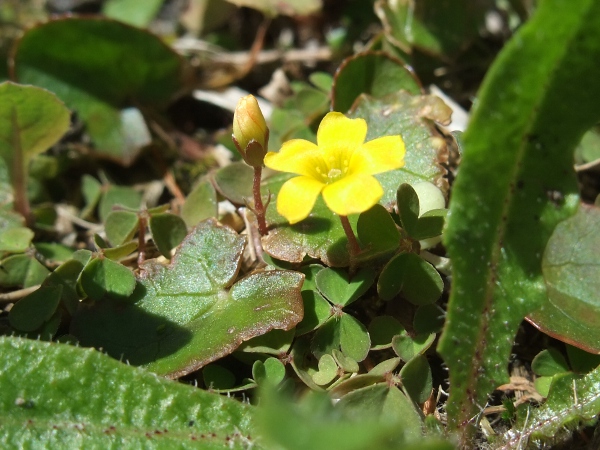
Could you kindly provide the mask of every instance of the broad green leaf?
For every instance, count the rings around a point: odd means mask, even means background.
[[[132,239],[135,234],[139,229],[139,221],[138,214],[132,211],[116,210],[108,213],[105,222],[105,231],[108,241],[114,246],[118,246]]]
[[[302,302],[300,291],[303,275],[296,272],[278,270],[252,273],[234,284],[246,240],[228,228],[220,225],[213,219],[201,223],[188,235],[167,267],[150,262],[144,265],[144,274],[139,278],[135,291],[129,300],[133,304],[105,301],[84,305],[73,319],[71,332],[80,339],[81,344],[102,347],[112,356],[126,359],[132,364],[141,365],[158,374],[176,377],[186,374],[232,352],[244,341],[274,329],[291,329],[302,319]]]
[[[107,258],[114,261],[118,261],[124,259],[138,248],[139,242],[136,240],[131,241],[115,247],[102,249],[102,254]]]
[[[15,209],[24,215],[30,214],[27,196],[27,184],[28,166],[33,156],[45,151],[59,140],[70,127],[70,112],[55,94],[39,87],[19,85],[11,82],[0,83],[0,156],[6,164],[13,188]]]
[[[3,391],[0,401],[0,447],[5,448],[109,448],[113,447],[159,449],[173,448],[246,449],[256,442],[255,426],[251,421],[254,408],[249,405],[181,383],[176,383],[119,362],[95,350],[18,338],[0,337],[0,381]]]
[[[171,257],[171,250],[180,244],[187,234],[187,228],[185,223],[182,218],[174,214],[168,213],[152,214],[149,221],[149,227],[154,241],[158,249],[162,255],[170,259]]]
[[[96,258],[86,265],[81,274],[81,286],[89,298],[96,301],[104,300],[107,298],[124,301],[128,299],[134,291],[136,284],[135,278],[131,270],[124,266],[107,258]]]
[[[62,263],[72,258],[73,254],[75,250],[71,247],[57,242],[35,242],[34,246],[37,252],[42,255],[45,260],[54,263]]]
[[[215,189],[211,183],[207,180],[203,180],[190,192],[181,208],[181,217],[189,228],[195,226],[201,221],[213,217],[217,217],[217,198]]]
[[[324,297],[330,301],[331,303],[340,307],[344,307],[357,300],[370,288],[375,279],[376,273],[372,268],[367,267],[361,269],[350,278],[348,272],[342,269],[338,269],[326,268],[318,272],[315,279],[317,287]]]
[[[102,12],[105,16],[116,19],[134,26],[141,27],[147,27],[158,12],[162,4],[162,0],[148,0],[141,2],[134,0],[107,0],[103,5]]]
[[[367,94],[377,99],[399,91],[404,90],[414,95],[421,94],[421,85],[412,71],[399,60],[383,52],[365,52],[350,57],[343,61],[336,73],[332,90],[332,109],[345,113],[353,107],[354,103],[361,94]]]
[[[548,397],[542,406],[534,407],[528,404],[521,405],[517,411],[517,422],[503,437],[502,445],[495,448],[499,449],[514,449],[517,445],[525,446],[529,443],[539,448],[545,441],[552,442],[566,426],[572,427],[579,423],[589,423],[597,420],[597,416],[600,412],[600,366],[591,373],[583,376],[567,373],[555,376]]]
[[[309,332],[321,326],[332,314],[332,305],[315,289],[313,290],[304,290],[303,288],[302,295],[304,310],[304,316],[301,322],[297,325],[296,330],[297,335],[301,335]]]
[[[388,135],[402,135],[406,145],[405,167],[376,175],[377,179],[381,182],[384,192],[380,204],[389,209],[395,204],[397,190],[400,184],[424,180],[434,182],[444,174],[444,169],[438,164],[438,153],[443,153],[445,147],[440,139],[435,138],[436,134],[431,124],[431,120],[445,121],[449,118],[450,110],[439,98],[427,96],[414,96],[406,92],[398,92],[379,100],[364,96],[360,98],[351,116],[364,118],[368,125],[367,141]],[[263,181],[263,195],[268,191],[273,194],[271,206],[267,212],[267,221],[271,227],[269,234],[263,240],[263,248],[269,255],[282,260],[300,263],[306,255],[317,258],[330,267],[345,266],[349,264],[346,236],[339,220],[326,206],[321,196],[317,200],[312,212],[308,218],[294,225],[290,226],[284,218],[278,214],[275,207],[276,197],[283,183],[292,177],[288,174],[278,174]],[[358,217],[352,214],[348,219],[354,227]]]
[[[38,329],[53,316],[58,306],[62,292],[62,286],[50,286],[42,287],[18,301],[9,312],[9,321],[12,327],[20,331],[30,332]]]
[[[149,33],[110,19],[68,17],[50,21],[27,30],[17,43],[13,59],[15,76],[18,81],[46,88],[52,91],[71,108],[77,111],[94,143],[94,151],[101,155],[127,165],[131,164],[150,136],[139,111],[128,107],[133,103],[150,108],[165,105],[174,94],[182,88],[184,74],[183,60],[159,38]]]
[[[569,362],[573,372],[578,373],[585,373],[589,372],[600,365],[600,355],[591,354],[582,350],[577,347],[572,346],[567,344],[566,349],[568,357]]]
[[[495,387],[508,381],[506,368],[516,331],[523,318],[547,301],[541,265],[544,249],[555,226],[575,213],[578,204],[577,185],[573,172],[573,150],[586,130],[600,119],[600,79],[596,62],[600,57],[600,3],[595,0],[572,2],[546,0],[539,3],[534,17],[521,28],[502,50],[482,85],[469,127],[464,136],[464,152],[460,173],[454,185],[445,242],[453,265],[453,282],[445,328],[438,349],[449,368],[452,390],[447,407],[450,430],[460,429],[459,444],[468,446],[474,429],[472,420]]]
[[[558,339],[594,353],[600,353],[600,343],[598,339],[600,332],[600,299],[597,294],[600,290],[600,233],[592,231],[600,228],[600,208],[591,206],[581,205],[577,213],[572,217],[560,223],[551,235],[542,260],[542,270],[547,290],[548,299],[542,303],[541,307],[530,314],[527,319],[544,332]]]
[[[87,261],[83,262],[76,259],[70,259],[59,266],[51,273],[47,277],[44,281],[44,286],[60,286],[62,289],[61,300],[70,315],[73,315],[79,305],[80,296],[77,291],[77,284],[81,273]]]

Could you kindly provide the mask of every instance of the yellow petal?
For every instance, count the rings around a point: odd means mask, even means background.
[[[310,177],[301,176],[293,178],[284,183],[277,196],[277,209],[278,213],[287,219],[290,224],[294,224],[306,218],[310,213],[320,193],[324,186],[324,184]]]
[[[355,152],[350,163],[350,173],[354,174],[359,173],[371,174],[372,175],[400,168],[404,166],[405,145],[401,137],[397,135],[395,136],[387,136],[375,139],[362,145],[359,151]]]
[[[316,177],[316,168],[319,160],[321,159],[319,150],[317,146],[309,141],[301,139],[294,139],[284,143],[279,152],[268,152],[264,159],[265,166],[275,170],[309,176]]]
[[[383,190],[380,184],[374,177],[364,174],[356,174],[347,176],[334,183],[326,186],[323,190],[323,197],[328,207],[334,212],[339,215],[346,215],[363,212],[369,209],[379,201],[383,194]]]
[[[324,117],[319,126],[317,134],[317,142],[320,148],[325,149],[332,148],[340,148],[353,149],[357,148],[363,144],[367,133],[367,125],[365,119],[350,119],[338,112],[330,112]]]

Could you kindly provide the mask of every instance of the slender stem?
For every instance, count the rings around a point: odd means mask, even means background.
[[[144,262],[146,254],[146,244],[145,237],[147,222],[147,214],[142,214],[137,217],[139,217],[138,245],[138,257],[137,261],[138,265],[142,264]]]
[[[343,228],[348,239],[349,245],[351,264],[355,258],[361,251],[361,249],[357,239],[352,229],[347,216],[339,215]]]
[[[254,212],[256,216],[258,222],[258,226],[259,232],[261,236],[265,236],[268,232],[268,228],[265,220],[266,209],[262,201],[261,193],[260,189],[262,173],[262,166],[255,166],[254,169],[253,192],[254,200]]]

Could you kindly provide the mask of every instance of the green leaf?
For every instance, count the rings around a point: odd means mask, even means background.
[[[494,2],[490,0],[479,1],[474,3],[468,1],[446,2],[440,2],[436,0],[421,0],[413,4],[406,2],[398,2],[387,0],[379,0],[375,11],[383,22],[387,39],[406,53],[412,53],[412,47],[424,52],[442,58],[454,57],[479,36],[480,29],[484,27],[487,12],[494,6]]]
[[[31,229],[24,227],[13,227],[0,232],[0,252],[20,253],[25,252],[30,245],[34,235],[33,231]]]
[[[329,450],[333,449],[356,450],[378,449],[389,450],[400,448],[412,435],[409,423],[393,418],[387,421],[385,417],[378,418],[362,415],[357,419],[348,417],[340,413],[339,409],[333,407],[327,395],[313,392],[303,398],[300,402],[293,401],[267,390],[261,397],[261,406],[258,411],[258,419],[259,429],[266,442],[266,448],[283,448],[287,450]]]
[[[234,204],[245,205],[245,199],[252,199],[252,191],[254,172],[252,168],[243,162],[239,161],[231,164],[220,169],[213,174],[213,181],[218,192]]]
[[[103,5],[102,12],[105,16],[116,19],[128,24],[142,28],[147,27],[158,12],[162,4],[162,0],[148,0],[141,2],[134,0],[107,0]]]
[[[215,189],[209,180],[203,180],[194,188],[186,198],[181,210],[181,217],[185,222],[188,227],[193,227],[203,220],[217,216],[217,198]]]
[[[365,326],[351,315],[345,313],[340,317],[339,324],[340,330],[339,338],[341,351],[347,356],[358,362],[363,361],[366,357],[370,349],[371,344],[369,335]]]
[[[0,286],[7,287],[30,287],[42,283],[50,271],[34,257],[27,254],[19,254],[10,256],[0,261]]]
[[[441,235],[444,224],[446,214],[446,210],[441,209],[426,209],[427,206],[423,207],[420,204],[420,199],[414,187],[407,183],[403,183],[398,190],[397,199],[399,214],[402,226],[413,239],[420,240],[429,238]],[[439,190],[429,183],[425,185],[430,185],[437,190],[443,201],[443,196]],[[427,212],[422,212],[425,208]],[[422,185],[426,183],[419,183],[418,184]]]
[[[33,86],[24,86],[9,82],[0,83],[0,156],[6,164],[15,196],[15,209],[25,216],[29,214],[27,195],[27,179],[29,163],[34,156],[45,151],[57,142],[70,127],[70,112],[55,94]]]
[[[435,334],[419,334],[412,336],[405,331],[402,333],[394,337],[392,341],[392,347],[398,356],[399,356],[406,362],[412,360],[416,355],[423,354],[431,347],[435,339]]]
[[[40,288],[18,301],[9,312],[9,321],[12,327],[20,331],[30,332],[38,329],[53,316],[58,306],[62,292],[62,286],[44,286]]]
[[[220,225],[214,220],[207,220],[199,224],[186,238],[177,251],[168,267],[150,261],[144,265],[144,271],[130,300],[133,304],[105,301],[83,306],[73,319],[71,332],[80,339],[81,344],[102,347],[112,356],[127,359],[131,364],[142,365],[158,374],[176,377],[186,374],[232,352],[244,341],[274,329],[291,329],[302,319],[302,302],[300,291],[303,275],[296,272],[277,270],[250,274],[232,285],[236,277],[246,240],[228,228]]]
[[[285,367],[279,359],[273,357],[269,357],[264,362],[257,359],[252,368],[252,376],[259,386],[266,384],[273,386],[276,386],[284,380],[285,376]]]
[[[109,214],[113,209],[115,207],[123,207],[135,210],[137,211],[140,208],[142,200],[142,194],[130,187],[110,185],[105,191],[100,200],[98,211],[100,220],[105,224]]]
[[[556,349],[550,346],[548,349],[543,350],[535,356],[531,364],[531,368],[534,373],[539,376],[550,376],[569,371],[569,367],[563,355]]]
[[[61,244],[57,242],[35,242],[34,245],[35,249],[46,261],[50,261],[52,263],[62,263],[72,258],[73,254],[75,250],[71,247]]]
[[[133,103],[150,108],[163,105],[182,87],[184,72],[183,60],[157,36],[113,20],[89,17],[85,18],[69,17],[50,21],[27,30],[17,43],[14,55],[14,72],[18,81],[46,88],[57,94],[69,107],[77,111],[93,141],[96,153],[127,165],[131,164],[143,145],[149,144],[149,133],[141,114],[136,108],[126,108]]]
[[[171,259],[171,250],[179,245],[183,240],[187,234],[187,228],[183,219],[176,215],[169,213],[151,215],[149,222],[149,227],[154,241],[161,254],[167,258]]]
[[[534,311],[528,316],[528,320],[541,330],[549,335],[593,353],[600,353],[600,343],[597,338],[600,333],[600,299],[597,294],[600,290],[600,257],[598,253],[600,246],[600,234],[590,230],[597,230],[600,225],[600,208],[591,206],[581,205],[577,213],[572,217],[560,223],[551,235],[542,260],[542,270],[547,289],[548,299],[541,304],[541,308]]]
[[[102,195],[102,184],[95,178],[86,174],[82,176],[82,182],[81,189],[85,202],[85,208],[81,211],[80,216],[85,219],[91,216]]]
[[[374,318],[369,325],[368,329],[371,340],[372,350],[378,350],[390,348],[392,343],[393,337],[400,334],[406,330],[404,328],[398,320],[391,316],[381,315]]]
[[[295,336],[295,330],[287,330],[275,329],[263,334],[252,338],[240,345],[238,351],[249,353],[260,353],[269,354],[277,356],[287,353]]]
[[[518,445],[527,446],[528,442],[539,447],[544,441],[555,441],[566,426],[572,427],[576,424],[589,422],[596,419],[600,411],[600,366],[588,375],[583,376],[567,373],[554,377],[550,392],[544,404],[538,408],[525,404],[521,405],[517,411],[517,422],[503,437],[503,448],[514,448]]]
[[[136,240],[134,240],[112,248],[106,248],[102,249],[102,254],[107,258],[114,261],[118,261],[127,257],[138,248],[139,242]]]
[[[437,333],[441,331],[444,323],[445,315],[445,311],[436,304],[420,305],[415,312],[413,320],[413,327],[418,334],[422,334]]]
[[[132,239],[135,234],[139,229],[139,220],[138,216],[135,212],[120,210],[108,212],[105,222],[105,228],[106,236],[111,244],[114,246],[118,246]]]
[[[3,394],[0,398],[0,446],[4,448],[109,448],[118,442],[118,446],[126,448],[170,448],[243,449],[255,441],[255,427],[251,421],[252,406],[184,384],[165,380],[143,370],[128,366],[91,349],[83,349],[68,345],[5,337],[0,337],[0,382],[3,387]],[[65,402],[65,392],[70,396]]]
[[[417,95],[421,93],[421,87],[413,72],[400,61],[383,52],[365,52],[350,57],[343,61],[336,73],[332,90],[332,109],[336,111],[345,112],[349,111],[358,97],[362,94],[368,94],[374,98],[380,98],[399,91],[404,90],[412,94]]]
[[[268,16],[273,17],[279,14],[294,16],[297,15],[305,16],[317,12],[321,7],[321,0],[226,0],[238,6],[243,6],[259,10],[264,14]]]
[[[106,258],[96,258],[86,265],[81,274],[81,286],[89,298],[96,301],[102,300],[109,298],[123,301],[128,299],[133,292],[136,285],[136,281],[134,276],[130,269],[118,263]]]
[[[81,273],[87,261],[84,263],[76,259],[70,259],[59,266],[51,273],[47,277],[44,282],[44,286],[60,286],[62,289],[61,300],[69,314],[73,315],[79,305],[80,296],[77,291],[77,284]]]
[[[357,300],[370,288],[374,281],[376,274],[373,268],[366,267],[361,269],[349,279],[349,275],[347,271],[339,269],[326,268],[318,272],[315,278],[316,285],[320,292],[332,303],[340,307],[344,307]]]
[[[320,386],[324,386],[328,384],[334,380],[338,374],[338,366],[335,360],[332,355],[328,354],[324,354],[319,358],[318,367],[318,371],[311,375],[315,383]]]
[[[453,283],[446,324],[438,349],[449,368],[452,391],[447,407],[450,430],[460,429],[459,445],[468,445],[475,426],[467,426],[495,387],[508,381],[506,368],[516,331],[523,318],[543,304],[546,295],[541,266],[542,254],[554,227],[561,221],[575,213],[578,202],[576,178],[573,173],[573,150],[585,131],[600,119],[600,82],[595,61],[600,59],[600,3],[595,0],[583,0],[575,3],[556,0],[541,1],[533,18],[521,28],[502,50],[483,83],[468,129],[464,136],[464,153],[459,176],[454,185],[445,242],[453,265]]]
[[[595,354],[591,354],[582,350],[578,348],[567,344],[566,349],[568,357],[569,362],[573,372],[578,373],[587,373],[591,371],[600,365],[600,355]]]
[[[394,251],[400,246],[400,233],[393,219],[388,211],[382,205],[374,205],[371,209],[359,215],[357,223],[357,237],[362,250],[358,257],[361,262],[381,257]]]
[[[392,258],[384,267],[380,275],[377,285],[378,292],[380,297],[385,300],[390,300],[401,292],[407,300],[416,305],[420,305],[431,304],[438,300],[442,293],[443,289],[443,281],[438,273],[432,265],[414,253],[401,253]]]
[[[436,134],[431,125],[431,119],[436,119],[442,122],[450,117],[450,111],[440,98],[429,96],[414,96],[406,92],[399,92],[379,100],[364,96],[360,98],[355,109],[350,116],[364,118],[368,125],[367,141],[389,135],[402,135],[406,145],[405,167],[376,175],[382,186],[385,193],[379,203],[389,209],[395,205],[398,186],[402,183],[418,182],[423,180],[434,182],[446,172],[438,163],[438,154],[443,148],[439,139],[433,139]],[[272,207],[267,210],[267,221],[271,226],[270,234],[263,239],[263,248],[271,256],[286,261],[300,263],[306,255],[319,259],[329,267],[341,267],[349,264],[346,236],[339,220],[326,206],[321,196],[318,197],[310,217],[292,226]],[[264,180],[262,185],[263,195],[268,191],[273,194],[272,205],[276,203],[276,197],[283,183],[292,177],[288,174],[278,174]],[[352,225],[356,224],[357,216],[352,214],[349,218]]]
[[[202,370],[202,377],[205,385],[208,389],[225,390],[233,388],[235,384],[235,375],[229,370],[217,364],[207,364]]]
[[[332,305],[316,290],[304,290],[303,288],[302,295],[304,310],[304,316],[302,320],[296,327],[296,334],[299,335],[305,334],[316,329],[326,322],[332,314]]]
[[[403,387],[409,396],[415,403],[420,404],[424,403],[431,395],[433,385],[431,369],[427,360],[423,355],[418,354],[407,362],[400,371],[400,376]]]

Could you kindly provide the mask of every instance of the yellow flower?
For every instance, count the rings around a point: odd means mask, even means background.
[[[384,193],[380,184],[372,175],[402,167],[404,163],[405,146],[401,136],[385,136],[365,143],[367,125],[364,119],[350,119],[337,112],[329,112],[322,121],[317,132],[317,145],[303,139],[295,139],[284,143],[280,151],[267,153],[264,162],[267,167],[284,172],[294,173],[300,175],[287,181],[280,190],[277,199],[277,211],[292,224],[299,222],[309,215],[320,192],[330,210],[341,216],[364,212],[377,203]]]

